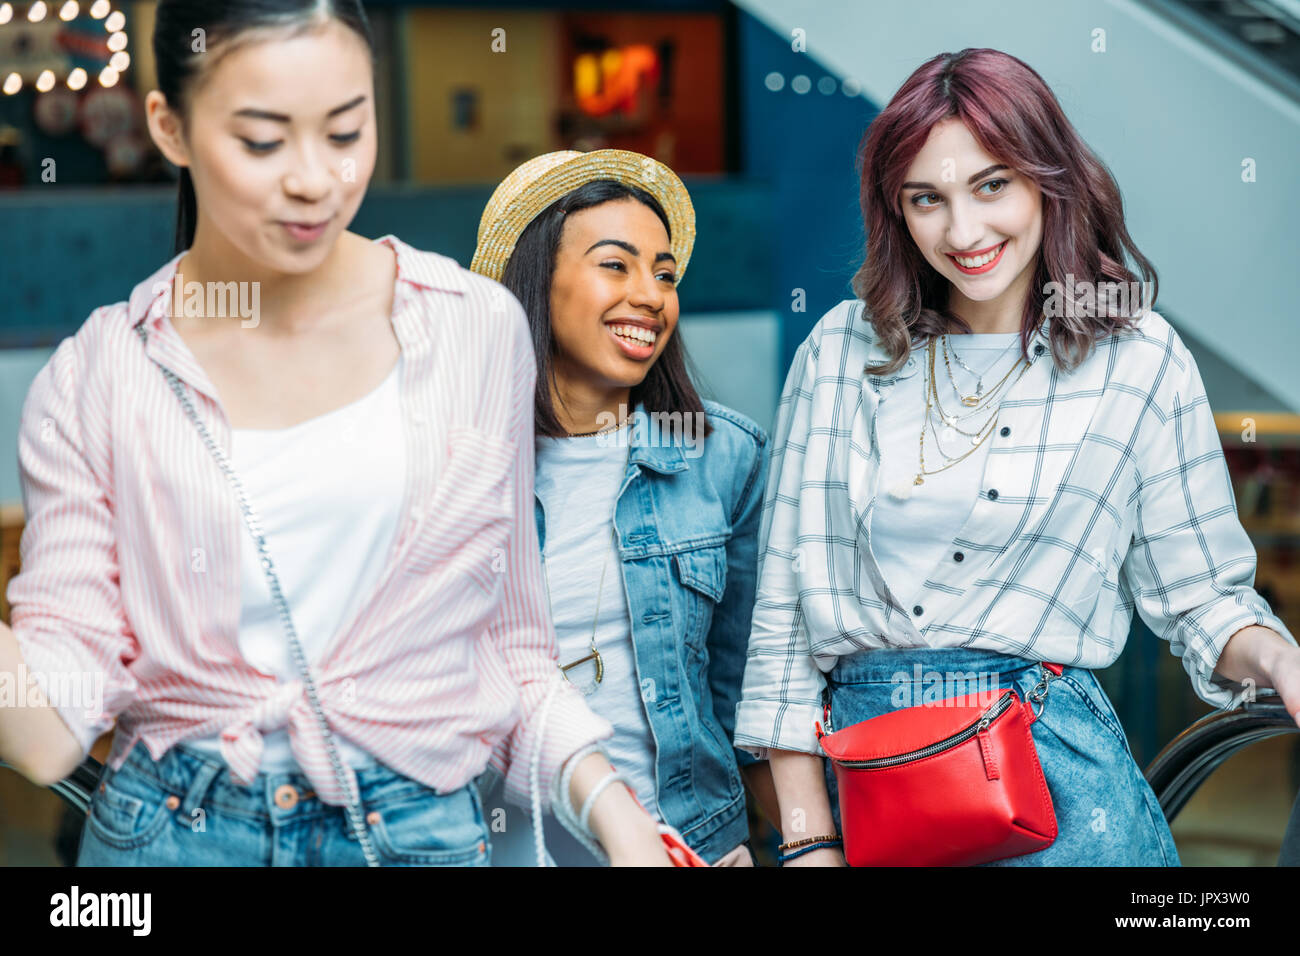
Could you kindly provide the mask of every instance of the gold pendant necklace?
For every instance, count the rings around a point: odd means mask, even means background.
[[[924,455],[924,438],[927,425],[933,429],[932,418],[932,408],[938,406],[943,414],[938,394],[935,372],[936,344],[932,337],[927,347],[927,380],[925,384],[926,405],[919,438],[919,466],[914,478],[902,480],[887,491],[894,500],[903,501],[911,498],[914,487],[924,484],[925,477],[943,472],[969,457],[983,444],[995,427],[998,415],[997,410],[981,430],[983,434],[973,440],[973,447],[963,454],[952,459],[946,464],[937,469],[927,470]],[[1019,381],[1029,367],[1022,357],[1017,366],[1023,363],[1023,367],[1015,382]],[[1001,382],[990,395],[1002,386]],[[1010,371],[1015,372],[1016,365]]]
[[[591,634],[589,639],[590,653],[567,664],[559,665],[562,674],[567,681],[573,683],[569,676],[568,671],[590,661],[595,661],[595,680],[589,684],[579,688],[585,696],[589,696],[603,680],[604,672],[603,660],[595,640],[598,626],[600,606],[603,595],[603,588],[610,557],[607,555],[601,574],[596,605]],[[545,558],[543,555],[542,567],[548,602],[548,609],[554,622],[554,617]]]
[[[568,671],[582,664],[595,661],[595,680],[580,689],[584,696],[594,693],[604,676],[604,664],[595,639],[597,631],[604,584],[610,561],[610,556],[607,552],[602,570],[598,590],[597,600],[589,643],[590,653],[567,664],[558,665],[565,680],[571,682]],[[545,552],[542,556],[542,569],[550,616],[554,623],[554,617]],[[613,546],[617,554],[618,544],[617,533],[611,524],[609,530],[613,540]],[[631,419],[628,417],[616,427],[620,427]],[[630,445],[627,453],[630,458]],[[603,431],[615,430],[611,428]]]

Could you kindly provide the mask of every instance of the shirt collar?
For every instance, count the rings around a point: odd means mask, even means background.
[[[184,381],[213,398],[217,398],[216,388],[180,338],[170,327],[164,327],[164,320],[171,310],[172,293],[179,262],[185,253],[181,251],[148,278],[134,287],[128,301],[128,316],[132,328],[143,325],[149,334],[145,346],[147,355],[170,369]],[[373,241],[387,245],[394,250],[397,260],[397,270],[393,309],[395,331],[404,353],[417,351],[427,344],[427,323],[420,320],[423,310],[406,308],[408,301],[422,290],[433,290],[464,294],[468,287],[459,264],[447,257],[417,250],[390,234]]]
[[[415,249],[393,235],[389,234],[373,241],[387,245],[394,250],[397,257],[397,283],[403,285],[462,293],[468,289],[458,264],[448,257],[428,254]],[[149,329],[155,329],[159,326],[166,311],[178,263],[185,253],[181,251],[149,277],[134,287],[128,302],[131,325],[137,325],[144,318],[150,318]]]
[[[646,412],[643,404],[639,401],[633,414],[632,430],[629,442],[629,462],[645,466],[661,474],[672,474],[687,470],[689,466],[680,443],[681,435],[674,435],[671,428],[663,427]]]
[[[1044,355],[1050,354],[1050,328],[1051,318],[1045,316],[1031,337],[1028,348],[1029,357],[1031,364],[1038,358]],[[867,364],[872,365],[883,363],[889,357],[872,331]],[[1041,352],[1034,351],[1039,344],[1043,347]]]

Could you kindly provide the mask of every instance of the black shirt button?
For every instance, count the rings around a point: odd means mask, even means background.
[[[914,615],[919,616],[923,614],[923,608],[919,605],[915,605],[912,610]]]
[[[987,492],[987,496],[989,500],[996,500],[998,497],[998,493],[996,489],[991,489]]]
[[[1045,347],[1041,344],[1037,344],[1034,349],[1035,355],[1041,355],[1045,351]]]
[[[1006,437],[1010,435],[1011,430],[1009,426],[1005,426],[1000,429],[1000,434],[1002,437]]]
[[[959,551],[954,553],[953,557],[956,562],[960,562],[964,560],[964,553]]]

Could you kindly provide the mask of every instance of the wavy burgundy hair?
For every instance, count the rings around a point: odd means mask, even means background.
[[[949,282],[928,263],[912,239],[901,210],[901,184],[935,124],[949,117],[959,117],[985,152],[1037,183],[1042,195],[1043,234],[1022,319],[1021,347],[1024,354],[1049,296],[1048,282],[1088,282],[1101,299],[1092,309],[1066,307],[1049,325],[1051,348],[1058,368],[1072,369],[1089,355],[1096,340],[1133,323],[1142,307],[1107,295],[1102,283],[1133,283],[1139,281],[1125,263],[1125,252],[1141,272],[1143,288],[1152,288],[1144,307],[1153,305],[1158,289],[1155,269],[1136,247],[1125,226],[1121,195],[1112,174],[1076,133],[1044,79],[1023,61],[997,50],[980,48],[941,54],[924,63],[904,83],[866,131],[859,150],[860,202],[867,235],[865,260],[851,282],[855,294],[864,301],[879,343],[891,359],[866,369],[869,374],[891,374],[903,366],[916,340],[944,333],[950,321],[970,332],[969,324],[947,310]]]

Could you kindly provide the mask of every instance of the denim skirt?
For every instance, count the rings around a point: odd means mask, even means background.
[[[1065,666],[1062,677],[1051,681],[1043,711],[1030,728],[1059,825],[1056,841],[1041,851],[982,864],[988,866],[1180,866],[1174,841],[1156,797],[1133,758],[1125,734],[1109,700],[1090,669]],[[1042,676],[1038,662],[989,650],[965,648],[894,648],[864,651],[841,658],[826,679],[834,729],[840,729],[901,707],[919,705],[977,690],[1013,688],[1023,701]],[[828,792],[837,828],[841,825],[837,791],[831,760],[825,761]]]
[[[83,828],[77,866],[365,866],[364,854],[350,827],[345,808],[324,804],[315,796],[310,781],[299,772],[261,773],[249,787],[235,782],[226,763],[178,744],[155,763],[143,743],[136,743],[118,772],[105,766]],[[478,791],[473,783],[444,795],[379,763],[356,771],[368,833],[382,866],[488,866],[490,858],[489,836]]]

